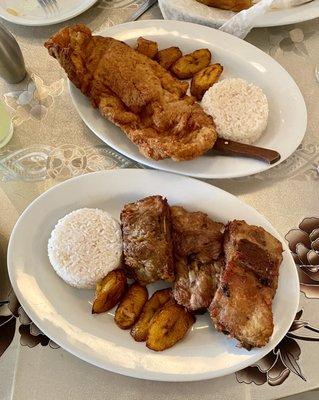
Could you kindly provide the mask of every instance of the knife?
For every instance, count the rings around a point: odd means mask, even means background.
[[[236,142],[230,140],[226,140],[218,138],[216,142],[213,147],[213,150],[220,152],[221,154],[237,156],[241,156],[245,157],[258,159],[263,161],[269,163],[270,165],[275,163],[281,159],[280,154],[276,151],[268,149]]]
[[[139,5],[137,10],[128,18],[127,22],[136,20],[140,17],[150,8],[157,3],[157,0],[145,0]]]

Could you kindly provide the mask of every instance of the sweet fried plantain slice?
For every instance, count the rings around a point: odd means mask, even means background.
[[[175,303],[168,302],[162,309],[157,312],[153,319],[150,327],[146,345],[149,348],[156,351],[162,351],[171,347],[185,336],[189,329],[195,321],[195,317],[184,309],[183,307]]]
[[[97,284],[95,292],[95,296],[92,308],[92,314],[105,312],[111,309],[117,304],[124,294],[127,288],[127,282],[124,270],[120,269],[112,271]]]
[[[142,37],[139,37],[137,40],[137,46],[136,50],[140,53],[152,59],[155,57],[158,51],[158,45],[156,42],[146,39]]]
[[[137,283],[133,283],[129,289],[120,303],[116,311],[114,319],[116,324],[122,329],[127,329],[131,328],[136,321],[140,315],[144,305],[148,298],[148,292],[146,288]]]
[[[166,303],[171,299],[171,293],[172,293],[171,289],[162,289],[164,290],[159,290],[154,293],[151,297],[145,304],[143,308],[142,312],[138,320],[131,330],[131,334],[135,341],[144,341],[147,339],[149,328],[151,324],[151,321],[157,311]]]
[[[182,57],[182,53],[180,49],[177,47],[170,47],[159,51],[154,59],[164,68],[168,70],[178,59]]]
[[[221,9],[230,10],[235,12],[242,11],[242,10],[250,8],[252,5],[252,0],[196,0],[199,2],[209,6]]]
[[[223,66],[219,64],[213,64],[205,68],[194,75],[191,82],[191,86],[190,90],[192,95],[195,96],[197,100],[201,100],[205,92],[215,83],[216,83],[220,76],[223,71]]]
[[[172,65],[171,70],[179,79],[188,79],[194,76],[195,74],[208,66],[211,60],[211,52],[207,49],[200,49],[195,51],[180,58]]]

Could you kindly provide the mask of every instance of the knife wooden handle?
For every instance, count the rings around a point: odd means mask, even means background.
[[[270,164],[273,164],[280,160],[280,154],[276,151],[264,148],[258,147],[229,140],[218,138],[214,145],[213,149],[222,153],[225,154],[237,156],[241,156],[258,159],[266,162]]]

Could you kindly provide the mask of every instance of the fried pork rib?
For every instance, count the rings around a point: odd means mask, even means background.
[[[249,225],[245,222],[236,220],[227,224],[224,245],[226,266],[221,275],[218,288],[209,309],[210,314],[216,328],[232,337],[236,338],[244,348],[261,347],[266,345],[273,331],[272,301],[276,291],[278,282],[279,268],[282,261],[282,245],[277,239],[260,227]]]
[[[187,212],[183,207],[173,206],[171,209],[172,221],[176,279],[173,286],[173,295],[176,301],[192,312],[204,310],[210,305],[218,284],[218,278],[224,262],[218,260],[222,249],[222,243],[223,237],[222,232],[223,228],[223,224],[212,221],[207,215],[201,212]]]
[[[161,279],[170,282],[174,281],[174,274],[173,255],[171,233],[171,222],[170,209],[166,199],[159,196],[150,196],[133,203],[125,205],[121,213],[124,259],[125,263],[130,275],[144,285]]]
[[[175,78],[156,62],[134,50],[124,43],[114,39],[97,36],[92,36],[91,30],[84,25],[80,24],[62,29],[44,44],[51,55],[57,59],[66,72],[72,83],[78,88],[90,99],[93,106],[99,109],[103,116],[121,128],[132,142],[138,146],[139,150],[144,156],[157,160],[171,158],[176,161],[194,159],[212,148],[217,138],[213,120],[210,116],[206,115],[199,105],[190,97],[186,95],[188,84]]]

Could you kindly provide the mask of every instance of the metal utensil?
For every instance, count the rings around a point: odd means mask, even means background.
[[[157,0],[147,0],[140,4],[138,8],[129,18],[128,21],[134,21],[136,20],[150,8],[155,4],[157,3]]]
[[[42,7],[46,14],[53,15],[60,11],[58,5],[57,0],[37,0],[39,5]]]
[[[4,79],[9,83],[17,83],[23,80],[26,75],[26,71],[23,56],[20,48],[16,40],[10,32],[4,28],[4,26],[0,24],[0,76]]]

